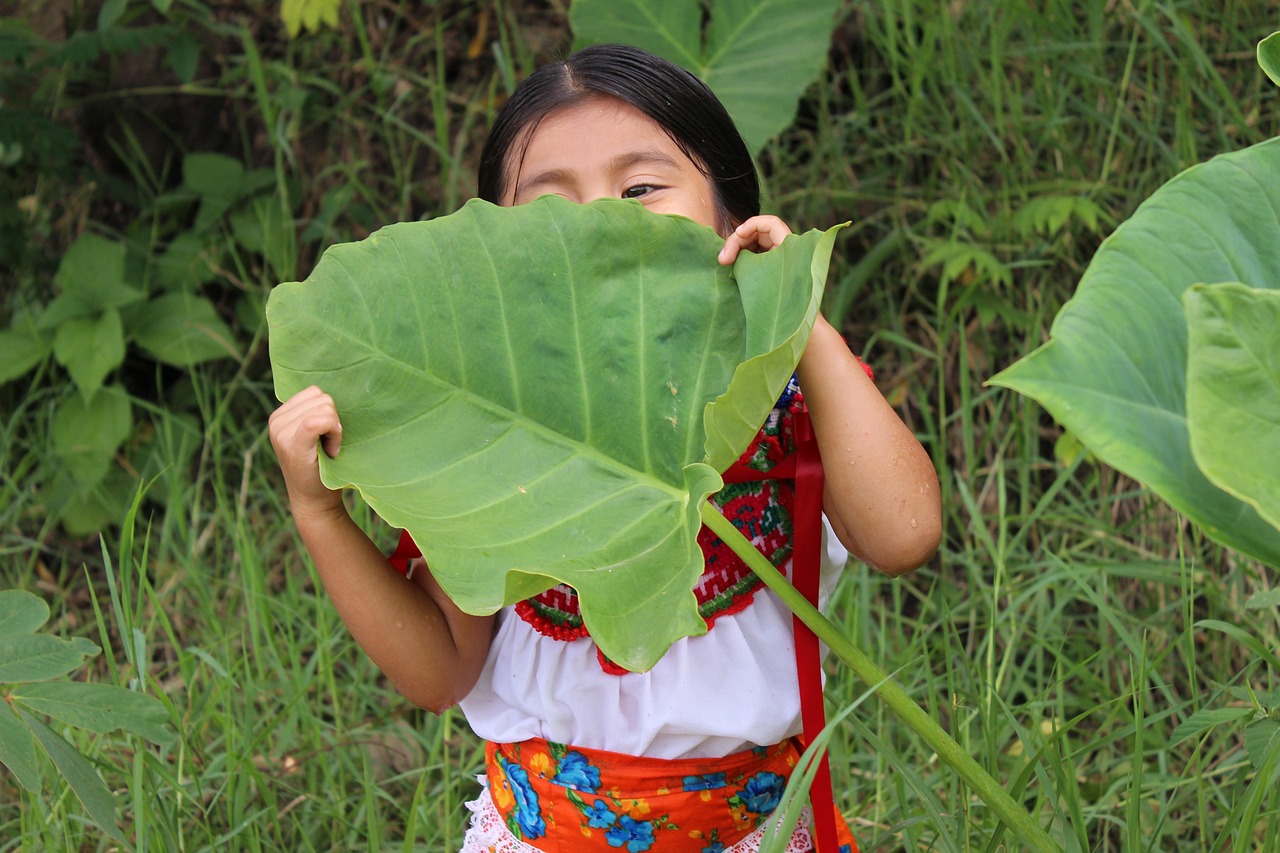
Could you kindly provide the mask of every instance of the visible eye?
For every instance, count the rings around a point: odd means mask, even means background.
[[[656,190],[661,189],[659,186],[650,184],[639,184],[626,188],[622,193],[622,198],[627,199],[638,199],[643,197]]]

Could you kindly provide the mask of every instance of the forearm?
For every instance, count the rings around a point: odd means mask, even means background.
[[[941,537],[941,513],[938,483],[931,459],[862,369],[837,331],[820,317],[798,368],[798,378],[809,408],[822,457],[826,483],[823,506],[836,533],[853,554],[881,571],[895,576],[919,567],[935,552]]]
[[[473,617],[459,611],[430,580],[419,573],[411,580],[399,574],[340,505],[327,512],[315,515],[295,514],[295,520],[325,589],[354,639],[406,698],[436,713],[458,702],[470,691],[483,665],[492,628],[492,617]]]

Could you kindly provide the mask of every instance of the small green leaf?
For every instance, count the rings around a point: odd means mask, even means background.
[[[73,536],[86,536],[97,533],[120,520],[123,507],[128,507],[137,487],[137,480],[120,465],[110,465],[104,477],[91,485],[77,483],[70,472],[64,469],[55,476],[53,484],[41,491],[45,501],[65,530]]]
[[[1270,717],[1257,720],[1247,726],[1244,731],[1244,743],[1251,762],[1256,769],[1261,769],[1265,761],[1272,744],[1280,733],[1280,721]]]
[[[191,83],[195,77],[198,66],[200,51],[200,45],[198,41],[189,31],[183,30],[174,40],[170,46],[167,57],[168,64],[180,81],[185,84]]]
[[[219,220],[233,204],[241,198],[244,192],[245,167],[238,161],[221,153],[190,153],[184,158],[183,165],[184,186],[200,196],[200,206],[192,230],[197,234],[204,232]]]
[[[40,776],[35,736],[18,715],[14,708],[7,702],[0,698],[0,763],[9,768],[23,788],[32,792],[38,792],[40,788]]]
[[[0,636],[31,634],[41,627],[49,618],[49,608],[43,599],[27,591],[14,589],[0,590]]]
[[[1280,531],[1280,290],[1260,290],[1241,284],[1194,285],[1183,294],[1188,329],[1187,418],[1192,457],[1212,483],[1252,507]]]
[[[1263,609],[1280,608],[1280,588],[1274,588],[1272,589],[1259,592],[1250,595],[1245,602],[1246,609]]]
[[[99,482],[105,474],[116,451],[129,435],[132,428],[132,418],[128,396],[117,386],[104,387],[88,404],[77,394],[62,401],[55,414],[52,426],[53,448],[78,482],[84,486]]]
[[[208,299],[188,292],[178,292],[163,295],[140,306],[133,313],[131,326],[138,344],[162,362],[183,367],[222,358],[240,358],[231,330]]]
[[[125,280],[125,261],[126,249],[124,244],[90,233],[85,233],[74,242],[61,261],[53,282],[64,294],[49,306],[39,323],[42,328],[53,328],[69,318],[94,315],[111,308],[120,308],[142,299],[144,294],[139,290],[128,285]],[[68,304],[62,306],[65,297]]]
[[[1275,32],[1264,39],[1258,44],[1257,55],[1259,64],[1266,75],[1276,85],[1280,86],[1280,32]]]
[[[155,743],[167,743],[174,738],[168,727],[169,717],[163,704],[154,697],[114,685],[63,681],[51,681],[26,685],[13,691],[10,698],[32,711],[43,714],[73,726],[98,733],[123,730],[139,735]]]
[[[0,332],[0,385],[23,375],[38,364],[51,352],[52,344],[50,339],[33,328],[13,328]]]
[[[281,198],[273,194],[257,196],[248,204],[230,217],[233,236],[240,245],[249,251],[262,254],[275,275],[282,277],[293,275],[294,237],[293,223],[282,208]]]
[[[38,719],[19,709],[19,713],[35,735],[52,761],[83,805],[91,818],[106,834],[123,844],[129,844],[116,825],[115,798],[91,764],[64,739]]]
[[[335,29],[338,24],[338,15],[340,0],[284,0],[281,6],[281,18],[290,37],[296,37],[304,26],[309,33],[318,32],[323,24]]]
[[[186,187],[202,196],[234,200],[240,196],[244,167],[238,160],[222,154],[196,152],[186,155],[183,161],[183,181]]]
[[[1221,724],[1235,722],[1250,718],[1256,713],[1254,708],[1249,706],[1222,708],[1207,708],[1198,710],[1180,723],[1169,736],[1169,745],[1173,746],[1183,741],[1201,734]]]
[[[22,683],[56,678],[81,666],[86,658],[99,653],[100,648],[87,639],[77,637],[69,640],[43,634],[0,635],[0,683]]]
[[[71,319],[60,325],[54,337],[53,350],[56,360],[65,367],[85,400],[91,401],[108,375],[123,363],[125,351],[123,327],[119,312],[114,309],[109,309],[96,317]]]
[[[163,289],[171,291],[179,290],[192,291],[215,278],[216,274],[210,263],[209,256],[213,251],[198,235],[185,230],[173,239],[155,262],[154,272],[157,280]]]
[[[127,7],[129,0],[106,0],[99,10],[98,21],[98,30],[103,31],[110,29],[123,14]]]
[[[1082,196],[1051,195],[1031,199],[1014,214],[1012,222],[1016,230],[1025,237],[1036,233],[1051,237],[1065,230],[1073,219],[1090,232],[1097,232],[1100,220],[1106,217],[1105,212],[1094,201]]]

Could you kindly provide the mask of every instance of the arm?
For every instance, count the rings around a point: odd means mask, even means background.
[[[341,440],[341,425],[332,398],[313,386],[294,395],[270,416],[269,433],[283,472],[295,522],[324,586],[343,621],[361,647],[407,699],[437,713],[458,702],[472,689],[484,664],[492,636],[494,616],[478,617],[461,612],[439,587],[428,570],[418,569],[409,580],[399,574],[347,513],[341,494],[322,485],[317,467],[320,446],[331,456],[337,454]]]
[[[894,576],[916,569],[931,557],[941,541],[940,491],[935,470],[927,453],[868,378],[837,331],[820,315],[796,371],[808,407],[823,460],[825,476],[824,510],[838,538],[854,555],[881,571]],[[790,231],[777,217],[759,216],[746,221],[730,234],[718,260],[731,264],[741,249],[766,251],[780,244]]]

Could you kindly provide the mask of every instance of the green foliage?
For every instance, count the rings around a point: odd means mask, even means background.
[[[1280,141],[1270,141],[1192,168],[1167,183],[1103,244],[1080,283],[1076,297],[1056,316],[1048,343],[990,380],[1033,397],[1102,460],[1147,484],[1217,540],[1271,565],[1280,566],[1280,529],[1265,519],[1275,517],[1274,471],[1267,472],[1267,447],[1276,447],[1276,393],[1274,359],[1278,327],[1248,313],[1266,309],[1274,298],[1232,289],[1186,293],[1196,283],[1238,281],[1269,290],[1280,288],[1280,226],[1273,213],[1280,205]],[[1223,329],[1226,314],[1249,324],[1247,329]],[[1190,351],[1184,300],[1192,314]],[[1206,458],[1215,477],[1196,463]],[[1233,407],[1223,410],[1222,398],[1230,398]],[[1225,306],[1211,317],[1211,304]],[[1232,484],[1226,492],[1213,479]]]
[[[38,597],[22,590],[0,590],[0,763],[7,767],[25,790],[38,793],[42,788],[40,756],[42,752],[66,781],[94,822],[107,834],[124,845],[128,843],[115,822],[115,798],[89,760],[45,722],[50,718],[64,725],[100,734],[121,730],[141,736],[155,743],[171,742],[168,711],[154,697],[112,685],[68,681],[62,678],[83,665],[86,658],[99,654],[99,647],[80,637],[67,640],[36,632],[49,618],[49,607]]]
[[[304,26],[308,32],[317,32],[324,26],[334,28],[338,27],[338,15],[341,4],[340,0],[283,0],[280,11],[281,16],[291,37],[296,37]]]
[[[710,230],[682,218],[654,216],[637,203],[605,200],[585,206],[550,196],[509,210],[475,200],[455,214],[428,222],[391,226],[360,243],[330,248],[307,282],[280,285],[268,301],[276,392],[282,400],[315,381],[332,393],[343,417],[344,449],[321,467],[330,487],[355,485],[384,519],[413,533],[441,585],[464,610],[486,614],[565,581],[579,593],[584,620],[604,653],[630,670],[648,670],[678,637],[706,632],[691,589],[705,562],[696,541],[702,502],[722,485],[719,476],[745,449],[794,369],[816,314],[835,231],[793,237],[772,253],[742,256],[732,272],[715,261],[722,240]]]
[[[149,434],[158,418],[135,423],[136,400],[121,380],[126,358],[188,370],[213,361],[242,361],[246,330],[235,331],[226,319],[227,312],[212,301],[227,295],[207,289],[221,269],[243,263],[244,256],[260,256],[268,275],[287,275],[293,270],[295,241],[287,212],[282,211],[272,171],[246,171],[240,163],[224,155],[195,153],[184,157],[181,186],[158,197],[131,229],[134,238],[115,239],[86,231],[67,249],[53,278],[56,295],[44,305],[29,306],[0,336],[0,351],[11,355],[0,381],[13,382],[35,371],[45,382],[59,383],[60,375],[39,370],[49,354],[65,371],[77,393],[63,394],[52,419],[52,450],[60,463],[48,485],[47,503],[71,533],[89,533],[115,521],[137,482],[117,461],[124,446],[144,423]],[[255,312],[261,304],[260,290],[238,295]],[[154,475],[139,459],[135,470]],[[165,384],[154,393],[165,396]]]
[[[640,47],[680,65],[702,79],[723,102],[753,154],[793,122],[799,98],[823,69],[836,15],[842,4],[831,0],[715,0],[710,4],[710,21],[704,28],[703,5],[699,0],[574,0],[570,8],[570,22],[577,46],[618,41]]]

